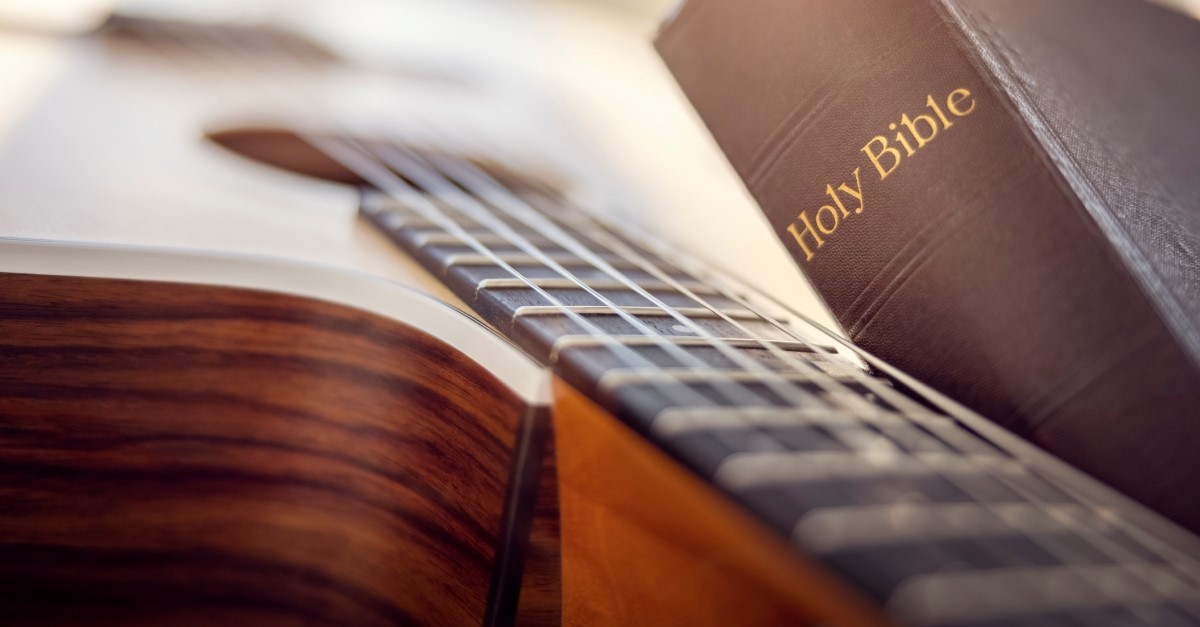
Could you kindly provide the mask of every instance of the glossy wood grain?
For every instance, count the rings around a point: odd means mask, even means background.
[[[884,623],[878,612],[856,594],[790,548],[785,543],[567,384],[556,380],[554,411],[559,455],[560,501],[562,526],[563,616],[565,625],[590,626],[867,625]]]
[[[120,622],[138,624],[199,623],[480,624],[488,588],[514,433],[524,405],[490,375],[444,344],[392,321],[321,302],[249,291],[164,284],[0,274],[0,613],[7,623]]]
[[[561,538],[557,457],[553,435],[548,433],[537,489],[537,495],[532,513],[533,517],[529,537],[524,556],[524,568],[518,608],[515,624],[525,627],[550,627],[562,624],[562,595]]]

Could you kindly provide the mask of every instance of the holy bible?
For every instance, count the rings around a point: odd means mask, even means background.
[[[1200,532],[1200,93],[1200,22],[1137,0],[688,0],[664,26],[656,42],[660,53],[778,234],[853,342],[1182,524]]]

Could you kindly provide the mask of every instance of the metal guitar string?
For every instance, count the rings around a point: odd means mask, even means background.
[[[662,303],[655,298],[647,292],[645,292],[635,283],[629,282],[627,278],[621,273],[617,271],[608,264],[601,259],[595,258],[601,262],[592,264],[615,278],[624,282],[628,283],[630,287],[637,291],[643,292],[643,296],[648,296],[651,301],[653,302],[665,311],[666,311],[678,319],[682,322],[686,324],[691,328],[698,330],[701,333],[708,334],[703,328],[691,321],[690,319],[676,311],[672,308]],[[726,319],[730,323],[734,324],[748,333],[749,335],[753,336],[758,335],[748,331],[745,327],[722,312],[719,309],[712,306],[706,301],[703,299],[696,296],[692,291],[681,285],[676,281],[672,278],[666,275],[656,268],[652,269],[658,272],[652,272],[653,274],[657,274],[661,277],[666,276],[664,280],[669,283],[673,284],[678,288],[682,288],[680,291],[688,295],[698,302],[700,302],[706,307],[711,310],[717,315],[721,317]],[[807,368],[816,368],[811,364],[798,359],[784,351],[783,351],[769,342],[762,342],[764,346],[768,350],[773,352],[773,354],[784,353],[783,357],[787,361],[792,362],[794,366],[796,361],[800,361],[801,365]],[[752,369],[756,368],[754,367],[765,369],[765,367],[761,363],[746,356],[742,353],[736,352],[737,357],[733,357],[735,360],[738,356],[745,360],[748,360],[754,362],[748,366]],[[421,198],[420,194],[410,189],[405,191],[403,195],[402,201],[411,201],[414,197]],[[776,325],[780,327],[780,329],[792,335],[791,330],[784,328],[769,317],[763,315],[763,318]],[[816,379],[816,382],[823,387],[830,388],[830,384],[825,381],[823,377],[818,376]],[[493,255],[487,255],[493,258],[497,265],[504,268],[507,264]],[[524,279],[519,273],[510,267],[505,269],[515,276]],[[585,257],[590,256],[594,256],[592,252],[585,249],[585,253],[579,253],[580,255]],[[882,386],[885,392],[889,392],[893,394],[898,394],[886,386]],[[551,260],[547,260],[547,265],[551,267],[559,266]],[[559,271],[562,275],[569,278],[573,278],[569,273],[564,271]],[[482,254],[487,254],[486,247],[479,246],[484,250],[477,250]],[[642,258],[638,265],[645,267],[646,260]],[[536,285],[531,284],[529,285],[537,291],[542,292]],[[723,347],[730,351],[735,351],[731,346],[726,345]],[[472,239],[468,234],[468,237],[462,238],[464,241],[468,242]],[[606,335],[602,330],[596,329],[600,332],[596,335],[602,336]],[[457,205],[461,207],[462,202],[452,202],[449,204]],[[724,342],[713,343],[715,347],[719,347]],[[911,400],[905,398],[901,395],[899,395],[906,402],[911,403]],[[791,383],[779,376],[778,379],[786,383]],[[610,305],[616,310],[619,311],[623,311],[614,305]],[[411,179],[413,178],[408,172],[404,173]],[[840,382],[834,381],[832,382],[835,384],[840,386]],[[812,395],[805,390],[806,395],[811,397]],[[552,301],[557,300],[552,298],[547,298],[547,300]],[[530,251],[535,257],[540,256]],[[741,360],[737,360],[744,364],[747,362]],[[652,334],[654,332],[649,329],[648,333]],[[437,212],[437,208],[433,208],[432,211]],[[552,232],[556,232],[557,228],[551,230]],[[774,374],[774,371],[771,371],[767,374]],[[455,229],[449,229],[448,227],[447,231],[452,231]],[[540,253],[541,251],[538,249],[533,249]],[[409,170],[413,169],[412,168],[410,163]],[[456,237],[457,236],[462,234],[455,233]],[[820,347],[816,347],[820,350],[824,350]],[[862,377],[865,379],[869,379],[869,377]],[[853,392],[851,393],[857,395],[857,392]],[[579,244],[576,240],[574,244]],[[475,165],[470,164],[472,168]],[[377,176],[373,178],[381,178]],[[586,284],[582,286],[586,288]],[[718,338],[710,338],[715,340]],[[518,239],[521,236],[517,235]],[[547,295],[543,293],[544,296],[549,296]],[[376,174],[383,174],[381,172]],[[560,238],[561,240],[561,234],[559,234]],[[602,298],[602,300],[608,300],[603,298]],[[578,279],[573,279],[576,280],[578,283]],[[487,176],[485,173],[483,176]],[[567,246],[563,247],[571,248]],[[743,307],[745,304],[743,301]],[[392,165],[395,166],[394,162]],[[527,244],[529,242],[524,242]],[[559,306],[561,307],[561,303]],[[462,199],[455,199],[458,200]],[[528,281],[525,282],[529,283]]]
[[[594,240],[604,239],[609,242],[605,247],[698,302],[705,308],[753,338],[757,335],[751,331],[741,322],[727,315],[721,310],[665,272],[654,263],[606,233],[599,236],[590,232],[589,237]],[[487,173],[468,161],[443,159],[446,164],[441,169],[462,171],[454,177],[469,188],[475,185],[473,192],[485,198],[500,196],[500,201],[505,197],[512,198],[514,203],[526,202],[513,194]],[[1074,530],[1091,536],[1095,530],[1076,521],[1064,522],[1062,516],[1052,514],[1048,505],[1035,494],[1010,480],[1006,474],[996,471],[994,465],[982,463],[963,452],[963,458],[1025,498],[1031,505],[1035,506],[1049,518],[1065,525]],[[841,382],[818,369],[813,363],[781,349],[773,343],[756,337],[756,342],[765,349],[798,369],[812,370],[814,375],[812,380],[828,392],[849,391]],[[917,418],[914,414],[920,415],[929,413],[899,392],[851,369],[847,369],[864,383],[870,379],[869,385],[898,405],[908,404],[912,407],[905,417]],[[1057,555],[1067,567],[1073,563],[1069,551],[1064,552],[1059,544],[1051,538],[1035,533],[1028,536],[1052,555]],[[541,218],[537,227],[540,232],[556,234],[551,238],[561,244],[562,239],[572,237],[535,209],[533,214]],[[990,512],[997,521],[1003,522],[1010,528],[1001,511],[1002,506],[975,495],[975,499],[983,509]],[[876,427],[886,433],[886,425],[876,420],[875,412],[852,412],[851,416],[863,424]],[[1107,547],[1092,541],[1094,548],[1108,554],[1123,566],[1123,559],[1128,557],[1128,551],[1115,546]],[[794,332],[772,317],[756,311],[759,316],[782,331],[799,340]],[[955,479],[952,474],[946,478],[967,494],[973,493],[971,486]],[[841,438],[848,447],[868,453],[861,442]],[[727,297],[749,310],[755,311],[754,307],[743,299],[727,294]],[[619,280],[626,282],[636,291],[642,291],[641,287],[624,277],[613,276]],[[752,369],[764,371],[767,367],[757,360],[753,360]],[[1112,542],[1101,534],[1095,534],[1107,544]],[[827,359],[833,357],[819,345],[815,350],[825,351]],[[1126,569],[1128,573],[1139,577],[1141,573]],[[1104,594],[1103,590],[1095,586],[1097,592]],[[768,377],[776,371],[766,371]],[[1152,586],[1156,583],[1146,580],[1147,584]],[[1084,505],[1079,506],[1085,509],[1092,509]],[[1035,479],[1042,475],[1032,474]],[[934,433],[929,436],[939,439]],[[841,433],[834,432],[836,438]],[[931,470],[937,470],[930,464]],[[923,462],[922,456],[916,455]],[[495,205],[499,201],[491,201]],[[671,250],[673,255],[679,254]],[[699,332],[707,332],[701,328]],[[934,418],[927,416],[926,420]],[[879,436],[882,441],[888,441]]]

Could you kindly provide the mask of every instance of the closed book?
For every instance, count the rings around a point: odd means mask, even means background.
[[[853,342],[1197,532],[1200,525],[1200,292],[1200,22],[1139,0],[689,0],[664,25],[656,42],[660,53],[776,231]]]

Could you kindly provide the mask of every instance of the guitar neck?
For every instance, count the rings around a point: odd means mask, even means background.
[[[813,556],[902,619],[915,624],[1003,624],[1059,615],[1082,619],[1108,612],[1140,622],[1196,612],[1195,561],[1126,517],[1128,506],[1082,497],[1058,471],[1016,455],[895,382],[871,375],[832,349],[833,339],[751,304],[745,288],[727,289],[705,272],[606,224],[538,185],[500,182],[471,162],[442,155],[428,158],[414,154],[390,161],[404,188],[364,192],[361,212],[510,339],[590,398],[751,512],[804,553]],[[1038,590],[1066,585],[1072,594],[1041,595]]]

